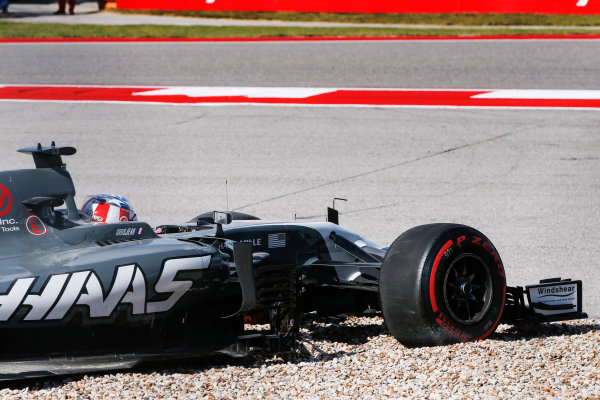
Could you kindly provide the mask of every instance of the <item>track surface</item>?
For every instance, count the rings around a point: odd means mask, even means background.
[[[85,195],[101,192],[118,192],[130,198],[138,214],[153,224],[183,221],[205,210],[226,208],[225,180],[229,180],[229,206],[270,219],[314,218],[324,220],[324,210],[334,196],[348,198],[350,202],[340,205],[342,225],[387,244],[405,229],[424,223],[444,221],[472,224],[494,241],[505,262],[509,284],[535,283],[538,278],[561,276],[584,280],[585,311],[600,316],[600,227],[600,133],[600,112],[591,110],[431,110],[375,108],[320,108],[252,106],[180,107],[150,105],[18,103],[0,102],[1,126],[0,169],[31,167],[31,160],[13,150],[42,141],[77,146],[80,154],[66,161],[76,181],[80,204]],[[599,89],[600,41],[462,42],[334,43],[1,45],[1,84],[65,84],[120,85],[388,87],[564,89]]]
[[[462,88],[597,89],[600,85],[600,76],[597,72],[600,64],[600,40],[566,41],[468,41],[337,42],[225,43],[57,44],[0,45],[2,53],[0,59],[1,83],[150,85],[233,86],[289,86]]]

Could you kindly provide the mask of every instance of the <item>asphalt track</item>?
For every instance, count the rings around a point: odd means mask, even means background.
[[[50,139],[79,148],[78,156],[66,160],[77,184],[79,203],[88,194],[116,191],[129,197],[139,215],[153,224],[183,221],[205,210],[233,208],[269,219],[323,219],[333,197],[347,197],[348,203],[340,203],[342,225],[387,244],[403,231],[418,224],[442,221],[467,223],[481,230],[496,244],[506,266],[509,285],[534,283],[540,278],[559,276],[584,280],[584,310],[600,317],[600,204],[600,132],[600,113],[596,110],[418,109],[227,105],[216,107],[180,107],[140,104],[38,103],[2,102],[0,106],[0,169],[31,167],[31,160],[13,150]],[[565,89],[600,89],[600,41],[452,41],[444,42],[311,43],[29,44],[0,45],[0,84],[42,84],[236,86]]]
[[[599,89],[600,40],[509,41],[406,41],[384,42],[316,42],[200,43],[99,43],[69,44],[5,44],[0,47],[2,54],[0,58],[1,83],[147,85],[232,86],[287,86],[459,88]]]

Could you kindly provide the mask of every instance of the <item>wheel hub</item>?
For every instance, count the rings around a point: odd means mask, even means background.
[[[463,282],[460,286],[460,293],[463,295],[468,297],[472,292],[472,285],[467,281],[468,282]]]
[[[492,298],[492,282],[491,273],[484,260],[478,255],[471,253],[465,253],[460,255],[452,261],[446,272],[443,283],[443,293],[445,304],[450,315],[458,322],[467,325],[475,324],[483,319],[491,306]]]

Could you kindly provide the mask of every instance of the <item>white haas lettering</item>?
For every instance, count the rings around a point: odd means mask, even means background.
[[[170,294],[166,300],[146,303],[146,281],[141,269],[135,264],[121,266],[117,268],[112,286],[105,296],[100,280],[94,271],[90,270],[59,274],[50,276],[39,294],[28,293],[36,277],[20,278],[13,283],[6,294],[0,295],[0,321],[8,321],[21,305],[27,305],[32,307],[24,318],[25,321],[62,320],[74,305],[84,305],[89,307],[90,318],[109,317],[119,304],[132,304],[132,314],[158,313],[170,310],[177,302],[193,285],[192,280],[174,280],[179,271],[199,270],[209,268],[210,256],[186,258],[170,259],[165,262],[159,278],[155,286],[155,292],[161,294]]]
[[[578,0],[576,4],[577,7],[584,7],[588,4],[588,0]]]

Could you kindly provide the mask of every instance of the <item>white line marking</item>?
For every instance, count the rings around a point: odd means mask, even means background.
[[[512,90],[515,89],[484,88],[397,88],[359,87],[361,88],[351,87],[323,88],[293,87],[289,89],[316,89],[328,91],[348,90],[355,91],[404,91],[447,92],[462,92],[485,91]],[[153,90],[166,89],[188,88],[184,86],[165,86],[143,85],[114,85],[66,84],[32,84],[10,83],[0,84],[3,87],[27,87],[43,89],[47,87],[58,88],[97,88],[101,89],[108,88],[116,88],[123,89],[136,88]],[[216,88],[211,86],[201,87],[193,87],[194,88],[211,89]],[[263,87],[261,89],[272,89],[275,87]],[[243,89],[248,87],[239,87]]]
[[[162,96],[183,95],[189,97],[223,97],[244,96],[250,98],[269,98],[302,99],[322,94],[336,91],[337,89],[300,87],[169,87],[169,88],[133,93],[134,96]]]
[[[537,99],[560,100],[600,100],[600,90],[529,90],[511,89],[509,90],[496,90],[486,93],[471,96],[471,98],[486,99]]]

